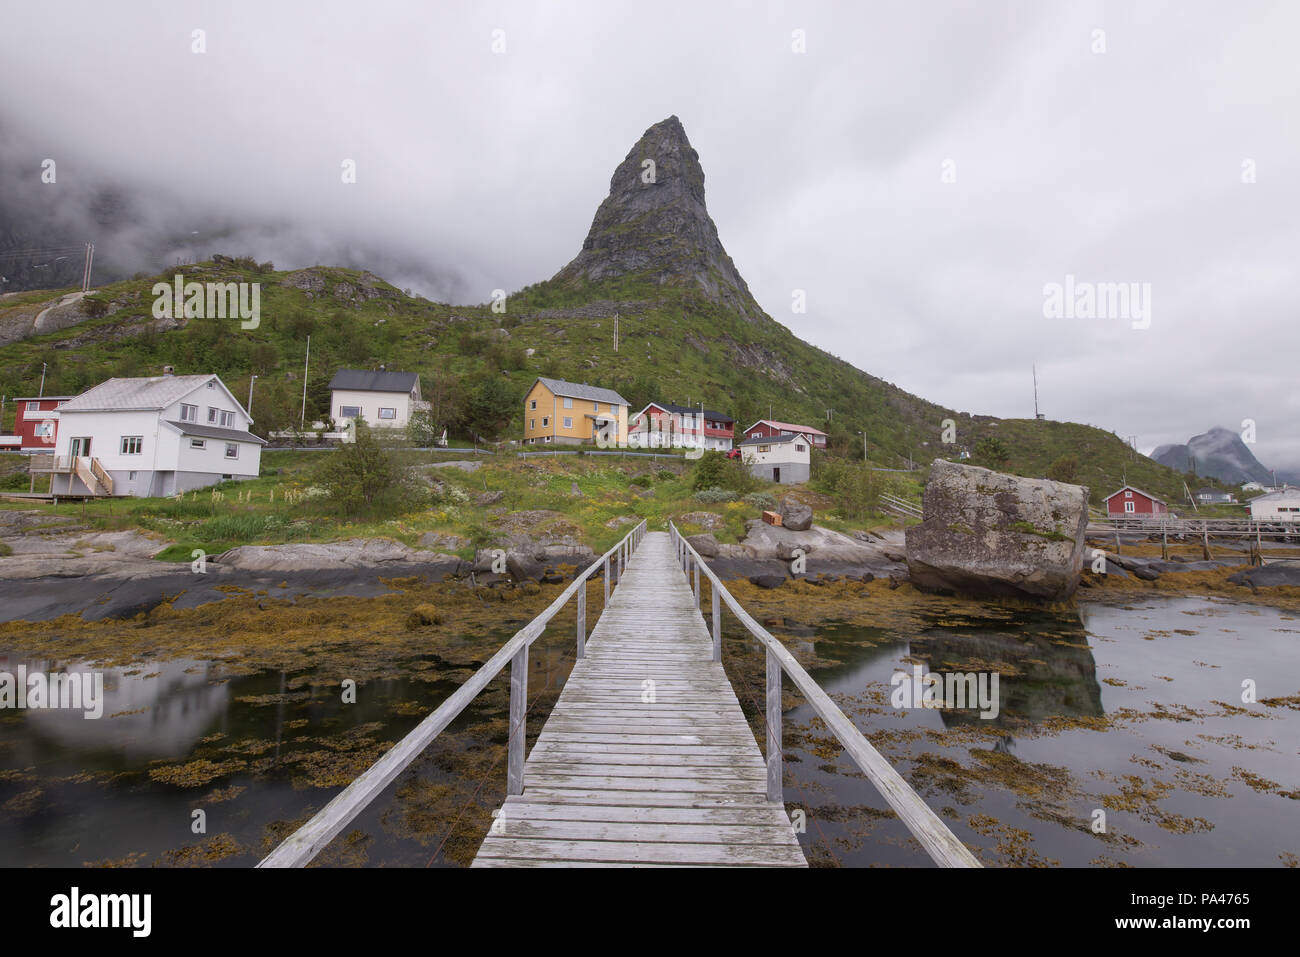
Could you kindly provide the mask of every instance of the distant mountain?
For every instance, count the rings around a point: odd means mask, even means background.
[[[1201,477],[1212,478],[1229,485],[1239,485],[1253,481],[1270,486],[1274,479],[1272,472],[1258,461],[1236,431],[1216,426],[1204,434],[1194,436],[1185,444],[1160,446],[1153,451],[1151,458],[1157,462],[1181,472],[1192,472]]]

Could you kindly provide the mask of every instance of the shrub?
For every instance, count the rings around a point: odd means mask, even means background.
[[[743,502],[764,510],[775,510],[778,504],[777,499],[771,494],[767,492],[755,492],[747,494],[743,498]]]
[[[370,428],[358,419],[355,425],[355,440],[329,455],[318,475],[319,485],[328,491],[331,498],[345,514],[351,515],[374,508],[383,501],[401,498],[406,490],[402,472],[391,454],[377,442]]]
[[[758,486],[758,482],[740,459],[728,459],[722,452],[711,451],[704,453],[696,463],[693,472],[692,487],[697,490],[715,488],[727,489],[739,494],[754,491]]]
[[[696,492],[695,497],[698,501],[706,503],[723,503],[736,501],[738,497],[736,493],[732,491],[720,488],[715,486],[715,487],[706,488]]]

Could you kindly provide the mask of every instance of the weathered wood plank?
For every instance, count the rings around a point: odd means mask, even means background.
[[[508,797],[480,851],[474,866],[806,866],[784,806],[766,800],[768,769],[732,687],[714,653],[714,639],[674,556],[667,535],[648,534],[622,570],[622,581],[586,638],[583,659],[576,663],[525,764],[523,795]]]

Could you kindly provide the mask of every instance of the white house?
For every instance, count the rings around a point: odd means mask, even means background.
[[[1285,486],[1277,491],[1258,496],[1250,500],[1251,519],[1257,521],[1300,522],[1300,489],[1292,486]]]
[[[265,442],[248,431],[253,420],[216,375],[165,376],[109,379],[60,406],[58,440],[52,455],[33,456],[32,471],[52,474],[51,492],[56,495],[166,496],[232,479],[251,479],[259,474],[261,449]]]
[[[384,428],[406,428],[415,410],[429,407],[421,399],[418,374],[403,372],[390,372],[381,367],[379,371],[346,369],[339,370],[330,382],[331,402],[330,416],[337,421],[363,419],[368,426]]]
[[[794,484],[808,481],[810,474],[810,451],[813,441],[803,433],[751,437],[738,443],[737,448],[741,451],[742,459],[754,476],[781,484]]]

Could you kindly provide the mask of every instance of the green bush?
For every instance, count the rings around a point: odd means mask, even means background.
[[[377,509],[381,506],[397,506],[410,492],[404,473],[392,454],[377,442],[372,430],[362,420],[355,423],[355,441],[327,455],[316,476],[317,483],[329,493],[330,498],[340,511],[349,516]]]
[[[755,492],[747,494],[743,497],[743,501],[749,504],[764,510],[773,510],[777,508],[778,503],[776,498],[771,493],[765,492]]]
[[[697,491],[694,497],[701,502],[713,504],[714,503],[723,503],[735,501],[739,498],[735,492],[717,487],[711,487]]]
[[[693,472],[692,487],[697,490],[717,488],[727,489],[740,495],[755,490],[760,484],[740,459],[730,459],[722,452],[710,451],[704,453],[696,463]]]

